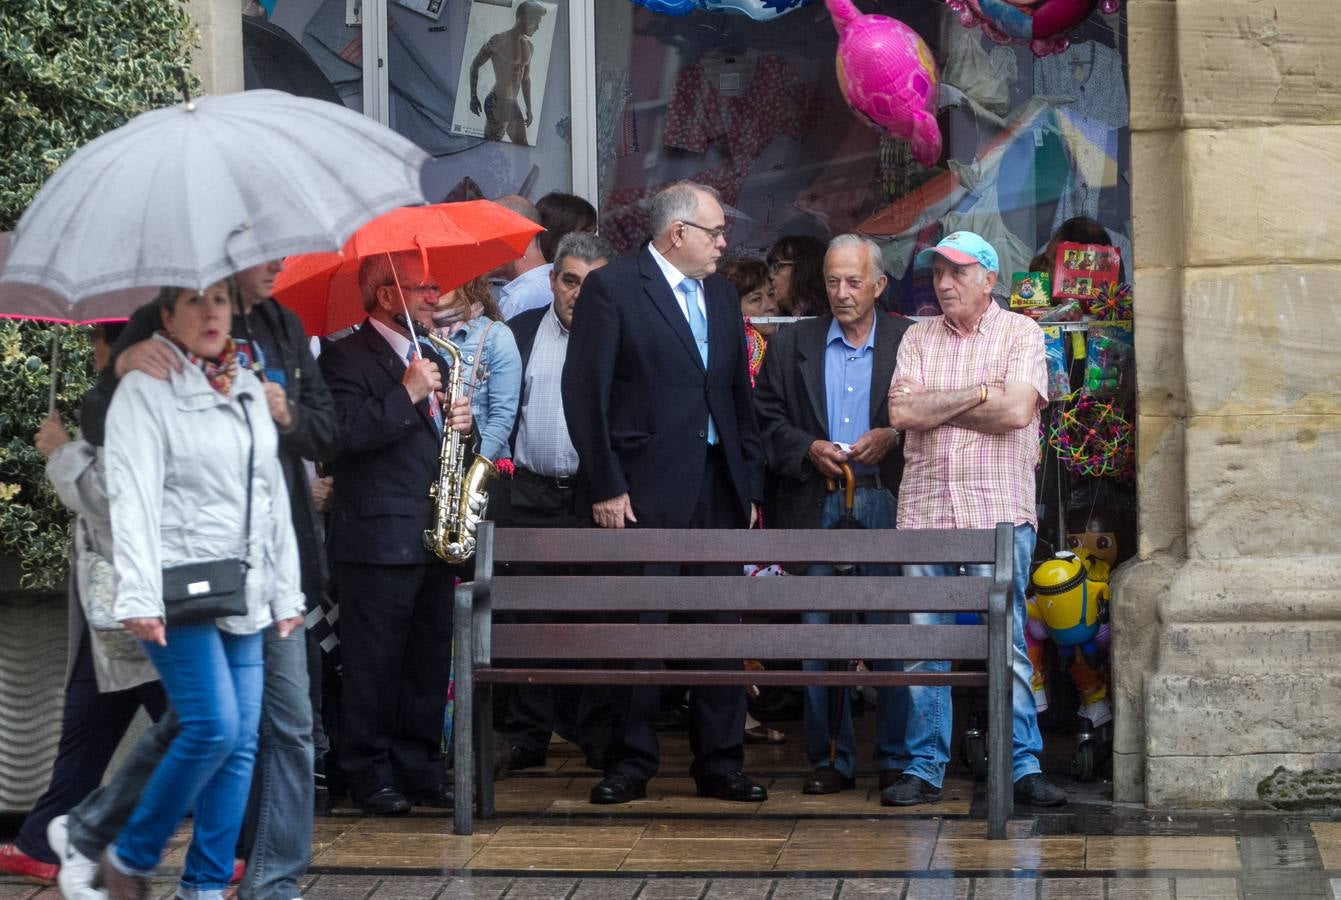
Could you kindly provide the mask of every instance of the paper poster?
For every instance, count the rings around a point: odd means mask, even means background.
[[[394,0],[397,4],[436,21],[440,18],[447,0]]]
[[[478,137],[534,147],[537,137],[556,23],[557,5],[537,0],[477,0],[471,5],[452,126],[453,134]]]

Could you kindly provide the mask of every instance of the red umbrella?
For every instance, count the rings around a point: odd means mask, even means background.
[[[309,334],[326,335],[358,323],[365,315],[356,276],[362,260],[374,255],[406,251],[421,252],[428,272],[445,293],[522,255],[533,236],[542,230],[541,226],[489,200],[476,200],[397,209],[376,218],[358,230],[338,253],[314,253],[290,257],[275,282],[274,297],[298,314]]]

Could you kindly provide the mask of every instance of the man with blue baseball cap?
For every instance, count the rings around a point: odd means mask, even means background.
[[[1037,758],[1042,748],[1023,634],[1025,593],[1036,536],[1035,467],[1039,453],[1039,413],[1048,400],[1043,335],[1036,323],[995,303],[991,292],[998,279],[998,255],[991,245],[978,234],[959,230],[916,256],[917,268],[930,268],[942,315],[919,322],[908,330],[900,345],[888,398],[890,426],[905,430],[905,470],[900,487],[897,528],[989,529],[1004,521],[1014,524],[1014,598],[1012,670],[1012,774],[1016,803],[1054,807],[1067,802],[1066,794],[1043,778]],[[882,805],[910,806],[939,802],[952,729],[949,687],[910,687],[903,775],[881,793]],[[905,576],[961,574],[960,566],[905,565]],[[954,614],[911,613],[912,624],[953,624]],[[913,662],[909,670],[946,672],[948,660]],[[991,576],[993,566],[962,566],[962,575]]]

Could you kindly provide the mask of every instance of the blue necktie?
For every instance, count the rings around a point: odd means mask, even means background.
[[[431,391],[428,396],[430,418],[439,438],[444,434],[444,428],[441,407],[435,392]],[[435,358],[436,353],[430,345],[424,344],[424,357],[430,359]],[[415,359],[415,348],[412,344],[407,351],[406,359],[407,365]]]
[[[708,362],[708,330],[705,315],[698,302],[698,284],[694,279],[686,278],[679,285],[685,295],[687,316],[691,332],[695,340],[700,357],[706,370]],[[715,423],[709,413],[707,436],[707,444],[714,445],[718,443],[718,436]]]

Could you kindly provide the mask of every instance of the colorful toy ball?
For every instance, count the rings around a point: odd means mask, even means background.
[[[1117,12],[1121,0],[946,0],[958,14],[960,22],[966,27],[980,26],[991,39],[999,43],[1028,43],[1035,55],[1040,57],[1065,51],[1070,44],[1066,34],[1082,22],[1097,9],[1106,14]]]
[[[915,160],[930,167],[939,159],[942,141],[935,115],[938,92],[938,71],[930,50],[917,33],[900,21],[882,15],[862,15],[850,0],[825,0],[839,36],[836,66],[840,89],[850,108],[873,126],[909,143]]]

